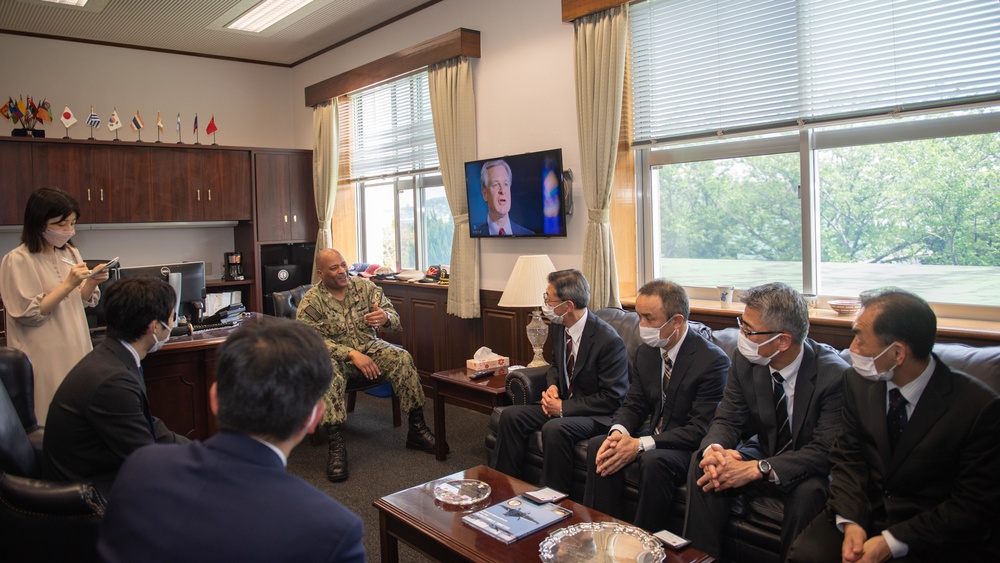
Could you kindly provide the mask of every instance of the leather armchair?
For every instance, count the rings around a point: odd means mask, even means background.
[[[105,509],[105,500],[90,483],[61,483],[39,480],[41,473],[39,460],[31,444],[19,411],[8,394],[6,384],[0,387],[0,544],[4,559],[14,561],[97,561],[96,544],[99,525]],[[33,381],[29,363],[22,352],[0,347],[0,373],[17,373],[27,363],[28,385],[21,390],[30,398],[33,393]],[[35,420],[33,404],[29,399],[26,412],[29,420]]]
[[[296,317],[298,305],[307,291],[314,286],[311,284],[305,284],[286,291],[277,291],[272,293],[272,298],[274,309],[274,316],[294,320]]]
[[[37,421],[34,410],[33,395],[33,375],[32,366],[27,356],[19,350],[0,346],[0,381],[5,389],[26,433],[40,463],[44,429]]]

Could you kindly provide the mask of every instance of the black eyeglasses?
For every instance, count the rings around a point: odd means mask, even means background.
[[[780,334],[784,331],[750,331],[744,326],[741,315],[736,318],[739,329],[745,336],[766,335]]]

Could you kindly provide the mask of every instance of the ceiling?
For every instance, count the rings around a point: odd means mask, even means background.
[[[73,40],[288,66],[293,65],[442,0],[315,0],[304,9],[258,34],[226,30],[223,26],[261,0],[90,0],[85,8],[66,7],[37,0],[0,0],[0,32]]]

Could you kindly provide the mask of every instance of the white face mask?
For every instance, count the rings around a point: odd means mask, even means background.
[[[676,329],[665,339],[661,339],[659,336],[660,332],[669,322],[669,320],[659,327],[639,327],[639,333],[640,337],[645,344],[654,348],[666,348],[670,340],[678,330]]]
[[[563,318],[566,313],[564,313],[561,315],[556,315],[554,312],[555,308],[560,307],[568,301],[564,301],[559,304],[555,306],[550,306],[543,303],[541,307],[542,313],[549,319],[551,323],[556,324],[563,324]]]
[[[857,354],[852,351],[850,353],[853,367],[857,373],[868,380],[877,382],[882,381],[887,381],[893,378],[895,365],[886,372],[879,373],[875,364],[876,360],[890,350],[895,343],[895,341],[874,357],[869,357]]]
[[[167,329],[168,335],[162,341],[157,338],[155,331],[154,330],[152,334],[154,339],[154,344],[147,353],[153,353],[161,349],[165,343],[169,340],[170,336],[169,332],[171,330],[169,326],[161,321],[159,321],[162,326]]]
[[[777,334],[764,342],[759,344],[751,341],[741,330],[738,335],[738,348],[741,354],[749,361],[754,364],[761,365],[768,365],[773,357],[780,353],[780,349],[774,352],[771,356],[765,357],[761,356],[758,352],[760,347],[765,345],[773,341],[782,334]]]
[[[54,247],[61,248],[75,235],[75,228],[68,231],[56,230],[48,228],[43,233],[43,238]]]

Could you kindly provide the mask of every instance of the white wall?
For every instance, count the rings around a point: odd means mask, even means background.
[[[189,144],[195,141],[192,131],[194,113],[198,112],[201,144],[211,144],[211,137],[203,133],[213,113],[220,131],[215,135],[219,145],[287,148],[293,146],[292,108],[301,106],[302,93],[291,85],[292,69],[79,43],[0,34],[0,51],[19,61],[31,61],[30,65],[4,74],[1,96],[31,96],[37,101],[47,97],[55,114],[53,123],[43,126],[48,136],[61,138],[66,132],[57,116],[67,104],[80,121],[68,130],[71,138],[86,139],[91,132],[85,121],[92,105],[104,123],[93,132],[98,140],[112,140],[115,134],[106,128],[107,119],[115,106],[123,123],[128,124],[137,109],[145,122],[142,137],[144,142],[156,141],[156,111],[160,111],[164,122],[163,142],[177,143],[176,114],[182,113],[182,142]],[[121,256],[124,266],[205,260],[209,278],[221,278],[223,253],[233,249],[233,229],[204,227],[121,231],[88,231],[84,224],[74,239],[85,259]],[[19,244],[19,228],[0,230],[0,256]],[[117,131],[122,142],[135,142],[138,136],[126,125]],[[7,122],[0,122],[0,134],[6,135]]]
[[[483,240],[482,284],[485,289],[502,290],[518,256],[524,254],[549,254],[557,268],[582,268],[582,254],[587,215],[580,180],[580,160],[576,115],[573,51],[573,25],[561,23],[561,4],[559,0],[446,0],[296,67],[293,74],[296,93],[296,146],[309,147],[311,131],[311,109],[304,107],[304,87],[460,27],[481,31],[482,56],[474,65],[474,85],[476,101],[479,159],[553,148],[563,148],[564,167],[573,169],[577,178],[574,193],[576,212],[568,221],[568,238]],[[340,213],[354,210],[336,210]]]

